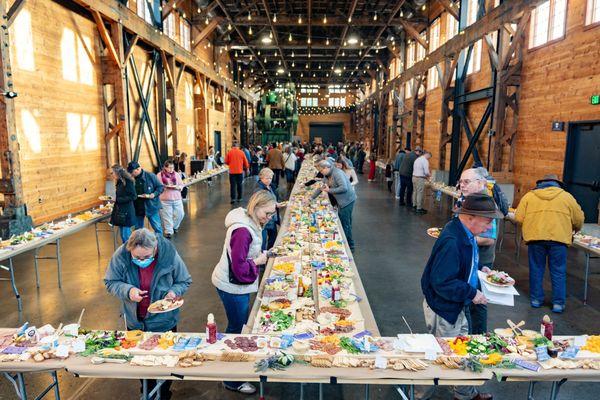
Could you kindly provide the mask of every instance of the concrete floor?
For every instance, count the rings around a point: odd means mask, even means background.
[[[380,183],[368,183],[363,178],[358,187],[358,200],[354,215],[355,259],[382,335],[390,336],[408,331],[400,317],[405,317],[415,331],[425,331],[421,305],[420,277],[434,241],[424,233],[430,226],[443,226],[449,214],[429,205],[430,213],[421,218],[398,204]],[[68,323],[76,321],[82,308],[87,308],[82,325],[94,329],[122,329],[124,325],[119,316],[117,300],[106,293],[102,279],[112,252],[112,238],[109,233],[101,233],[101,255],[97,256],[93,227],[63,240],[63,289],[57,287],[55,262],[41,261],[41,289],[36,289],[32,253],[15,258],[17,284],[23,296],[24,310],[22,317],[17,313],[15,300],[8,284],[1,281],[0,327],[12,327],[29,320],[34,325]],[[211,189],[204,184],[195,187],[186,206],[187,215],[178,234],[173,240],[186,263],[194,281],[187,295],[179,326],[181,331],[200,331],[204,329],[206,315],[213,311],[220,327],[226,326],[224,311],[210,280],[212,270],[220,255],[225,231],[223,225],[225,215],[230,210],[227,179],[220,177]],[[556,334],[600,333],[600,276],[592,273],[588,306],[581,305],[584,254],[571,249],[569,256],[568,298],[566,314],[555,316]],[[502,253],[497,256],[497,266],[515,276],[520,294],[514,308],[489,306],[489,328],[505,326],[508,318],[516,322],[526,320],[529,328],[536,329],[543,314],[549,312],[548,307],[533,311],[528,305],[527,268],[526,248],[522,249],[520,260],[516,260],[512,236],[507,236]],[[62,399],[135,398],[139,392],[139,382],[78,378],[63,372],[59,374]],[[173,385],[174,398],[207,399],[235,399],[258,398],[227,392],[216,382],[178,382]],[[599,383],[568,383],[561,388],[560,399],[598,399]],[[486,390],[494,393],[496,399],[526,398],[527,384],[488,382]],[[364,399],[364,387],[353,385],[325,385],[324,392],[326,399]],[[266,399],[299,398],[299,384],[267,384]],[[37,394],[50,378],[45,374],[29,374],[25,377],[30,396]],[[371,386],[371,399],[401,399],[391,386]],[[5,379],[0,379],[0,399],[16,399],[14,392]],[[305,399],[318,398],[318,385],[306,385]],[[550,385],[541,383],[536,390],[537,398],[548,398]],[[439,389],[436,399],[451,399],[453,395],[446,389]],[[246,194],[250,192],[253,183],[245,181]],[[598,271],[598,263],[592,260],[592,271]]]

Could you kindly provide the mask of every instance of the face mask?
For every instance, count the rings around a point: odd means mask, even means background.
[[[154,256],[151,257],[143,260],[141,260],[132,257],[132,262],[139,267],[143,269],[144,268],[148,267],[154,260]]]

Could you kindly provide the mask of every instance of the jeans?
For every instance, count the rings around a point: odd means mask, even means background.
[[[275,188],[278,188],[279,184],[280,175],[282,171],[281,169],[272,169],[274,173],[273,180],[272,182]]]
[[[277,228],[276,226],[272,228],[267,228],[262,230],[262,251],[267,250],[272,248],[273,247],[276,240],[277,234]]]
[[[232,294],[216,289],[224,306],[228,321],[228,325],[225,333],[241,333],[242,329],[248,318],[250,302],[250,294],[244,294],[240,295]],[[224,385],[236,390],[243,382],[227,381],[223,381]]]
[[[394,171],[393,174],[394,174],[395,190],[395,195],[398,199],[400,196],[400,191],[401,185],[400,176],[398,171]]]
[[[230,193],[231,201],[240,200],[242,199],[242,190],[243,174],[231,174],[229,175],[230,185]]]
[[[543,304],[544,298],[543,281],[546,265],[549,267],[552,286],[552,303],[557,305],[564,306],[566,298],[566,270],[567,246],[562,243],[550,241],[528,242],[530,294],[532,300]]]
[[[131,232],[131,227],[119,227],[120,235],[123,243],[126,243],[130,236],[132,231]]]
[[[465,313],[468,323],[469,329],[468,334],[483,334],[487,332],[487,305],[483,304],[477,304],[471,303],[465,307]]]
[[[417,210],[423,210],[424,194],[426,179],[424,178],[413,176],[412,179],[414,191],[413,200],[413,205],[416,205]]]
[[[338,209],[338,215],[347,240],[350,248],[352,251],[354,248],[354,242],[352,236],[352,217],[353,209],[355,202],[354,201],[344,207]]]
[[[424,299],[423,304],[423,308],[426,325],[428,333],[432,334],[437,337],[455,337],[461,335],[466,335],[468,332],[468,322],[465,313],[461,312],[455,324],[451,324],[433,311]],[[471,400],[479,393],[474,386],[454,386],[454,398],[461,400]],[[424,391],[421,397],[422,400],[428,399],[434,394],[436,386],[427,386]]]
[[[162,226],[161,221],[160,214],[158,211],[154,214],[142,216],[136,216],[135,230],[140,229],[144,227],[144,218],[147,217],[149,221],[151,226],[156,234],[162,235],[163,231],[162,230]]]
[[[412,198],[413,188],[412,177],[408,176],[400,175],[401,182],[400,195],[400,205],[405,204],[410,207],[412,206]],[[406,197],[406,202],[405,200]]]
[[[164,200],[166,201],[161,201],[162,205],[162,209],[160,210],[160,214],[164,228],[165,234],[173,234],[174,230],[178,230],[181,223],[183,219],[185,214],[182,200]]]
[[[288,169],[286,167],[285,171],[286,181],[290,184],[294,182],[294,170]]]

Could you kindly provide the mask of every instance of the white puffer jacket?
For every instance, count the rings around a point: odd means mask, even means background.
[[[245,294],[257,292],[258,288],[258,277],[254,283],[246,285],[237,285],[229,282],[229,264],[227,254],[231,254],[230,243],[231,235],[237,228],[245,228],[250,232],[252,239],[247,257],[249,260],[260,256],[262,245],[262,231],[249,216],[244,208],[240,207],[230,211],[226,216],[225,223],[227,230],[225,241],[221,257],[212,274],[212,282],[214,286],[223,291],[232,294]]]

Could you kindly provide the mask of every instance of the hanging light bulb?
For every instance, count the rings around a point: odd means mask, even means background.
[[[291,57],[294,58],[295,54],[293,50],[292,49]]]
[[[373,20],[376,21],[377,21],[378,18],[377,13],[376,11],[373,17]]]
[[[274,24],[275,23],[277,22],[277,18],[276,13],[274,13],[273,20]]]
[[[329,45],[330,43],[328,37],[326,40],[326,45]]]
[[[345,51],[343,51],[342,54],[343,58],[345,55]]]
[[[261,53],[259,49],[257,52],[258,57],[259,56],[260,56]]]
[[[205,24],[208,25],[209,24],[209,20],[208,15],[205,19]]]
[[[302,17],[303,16],[299,15],[298,20],[298,24],[302,24]]]
[[[267,59],[266,56],[264,59],[264,63],[267,63]]]
[[[288,39],[289,42],[293,41],[292,40],[292,35],[290,32]]]
[[[253,34],[252,27],[249,27],[249,31],[248,32],[250,36]]]
[[[309,44],[311,44],[311,39],[312,38],[308,37],[307,42]]]
[[[252,17],[250,11],[248,13],[248,21],[251,21],[252,19]]]
[[[292,67],[295,67],[295,62],[292,62]]]
[[[232,26],[230,22],[228,25],[228,30],[231,31],[232,30]]]
[[[325,13],[323,20],[323,23],[326,24],[327,24],[327,17]]]
[[[272,30],[269,34],[269,38],[272,39],[273,39],[273,35]]]
[[[278,56],[278,52],[276,51],[275,50],[274,56],[277,57]]]
[[[364,43],[362,39],[360,42],[360,46],[363,47],[364,45]]]

